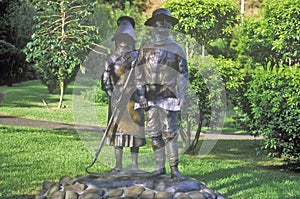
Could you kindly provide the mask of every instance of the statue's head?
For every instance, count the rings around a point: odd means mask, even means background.
[[[146,26],[159,27],[167,28],[171,28],[178,23],[178,19],[175,18],[171,16],[171,14],[169,10],[165,8],[158,8],[160,9],[156,9],[152,14],[152,17],[148,19],[145,23]]]
[[[118,28],[115,34],[112,38],[111,40],[116,42],[116,48],[123,48],[129,50],[131,50],[135,48],[136,37],[134,33],[135,22],[134,19],[128,16],[121,16],[117,21]]]
[[[169,10],[165,8],[159,8],[152,13],[152,17],[148,19],[145,23],[146,26],[150,26],[153,27],[152,33],[155,39],[158,40],[165,40],[163,39],[169,37],[169,32],[172,27],[178,23],[178,19],[175,18],[171,16],[171,14]]]

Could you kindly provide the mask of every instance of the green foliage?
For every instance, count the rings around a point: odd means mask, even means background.
[[[179,22],[175,29],[190,35],[198,42],[202,45],[206,46],[213,40],[217,38],[223,37],[231,33],[232,29],[237,21],[237,17],[239,12],[238,6],[236,2],[231,0],[213,0],[215,1],[207,0],[182,0],[180,1],[174,0],[166,2],[165,7],[169,9],[174,17],[178,18]]]
[[[20,60],[21,56],[20,50],[10,43],[9,43],[4,40],[0,40],[0,85],[5,85],[12,86],[12,84],[16,82],[21,79],[21,78],[24,73],[24,69],[20,64],[21,58]]]
[[[243,83],[238,88],[239,95],[234,98],[234,102],[238,107],[240,112],[239,117],[239,123],[243,125],[247,131],[255,135],[260,134],[266,138],[264,148],[268,150],[270,156],[287,156],[290,158],[295,158],[299,160],[299,99],[298,95],[299,79],[299,69],[286,66],[299,65],[299,33],[300,29],[298,17],[300,9],[299,5],[299,1],[276,1],[268,0],[263,2],[264,6],[261,18],[248,18],[243,25],[236,29],[234,36],[237,39],[233,41],[232,45],[237,52],[237,60],[242,64],[245,74]],[[285,70],[281,67],[287,67]]]
[[[118,0],[102,0],[100,1],[105,2],[111,5],[114,10],[116,9],[125,10],[127,5],[131,6],[135,6],[136,7],[138,12],[141,13],[139,12],[145,11],[146,7],[146,5],[149,0]]]
[[[97,6],[95,8],[94,13],[92,19],[93,23],[98,29],[99,39],[102,41],[106,39],[111,36],[111,31],[113,28],[114,30],[116,25],[116,21],[113,17],[112,12],[112,8],[110,5],[104,4],[97,4]]]
[[[21,81],[27,78],[27,73],[28,67],[25,63],[25,56],[22,49],[30,39],[32,31],[33,17],[34,11],[32,7],[26,2],[21,0],[13,0],[15,1],[1,2],[1,6],[5,7],[1,14],[0,27],[1,36],[0,37],[0,85],[6,84],[10,86],[14,83]]]
[[[115,21],[121,16],[126,15],[131,17],[134,18],[136,24],[136,28],[144,26],[144,24],[145,20],[146,22],[147,16],[140,12],[138,5],[138,1],[134,1],[131,3],[128,1],[126,1],[123,6],[124,6],[124,8],[119,10],[114,10],[113,16],[115,17]]]
[[[272,30],[267,28],[269,24],[266,24],[264,20],[253,18],[249,18],[244,20],[244,24],[235,30],[234,34],[234,38],[235,38],[232,42],[232,47],[238,52],[236,58],[240,62],[244,65],[244,67],[254,68],[253,65],[258,64],[265,66],[270,62],[273,66],[278,60],[277,56],[272,47],[273,35]]]
[[[256,71],[253,76],[253,81],[250,82],[250,87],[246,94],[246,96],[250,102],[251,112],[253,116],[253,120],[247,121],[253,131],[264,136],[266,138],[264,148],[268,150],[270,156],[274,157],[287,156],[290,158],[295,158],[300,161],[300,113],[300,70],[296,67],[288,67],[286,68],[275,68],[271,70],[266,70],[261,68]]]
[[[107,105],[108,103],[108,97],[106,93],[101,89],[101,81],[98,81],[98,82],[97,86],[91,88],[84,91],[82,94],[85,100],[89,100],[90,102],[94,102],[99,104],[102,105]]]
[[[163,6],[169,9],[174,17],[178,18],[179,22],[175,27],[175,29],[191,37],[202,46],[200,52],[203,56],[193,54],[198,52],[194,52],[193,46],[187,53],[189,60],[189,77],[191,85],[191,91],[187,91],[190,94],[196,95],[197,104],[188,104],[188,109],[194,108],[190,115],[186,115],[183,120],[196,123],[197,129],[195,138],[191,147],[188,151],[193,151],[198,141],[202,126],[202,122],[209,123],[213,129],[215,127],[221,122],[218,120],[223,113],[225,97],[225,90],[222,79],[216,66],[213,58],[209,56],[205,57],[205,47],[218,38],[230,35],[232,29],[237,21],[238,11],[238,6],[235,2],[230,0],[226,1],[215,1],[203,0],[199,1],[191,0],[187,0],[179,1],[173,0],[168,2]],[[194,114],[195,111],[201,114],[196,117]]]
[[[231,59],[225,59],[225,58],[221,56],[215,59],[217,68],[218,68],[225,84],[226,90],[229,91],[236,91],[242,85],[244,78],[245,75],[241,67],[240,63]]]
[[[235,32],[235,39],[231,45],[236,48],[238,58],[242,63],[247,64],[251,63],[263,65],[265,68],[269,63],[271,66],[276,65],[285,65],[289,66],[297,64],[299,65],[300,50],[300,23],[298,19],[300,14],[300,0],[281,0],[277,1],[271,0],[263,1],[264,6],[262,10],[262,18],[250,18],[246,19],[244,24]]]
[[[40,1],[33,1],[37,14],[35,17],[36,22],[34,33],[32,37],[32,41],[27,44],[25,50],[27,57],[27,61],[32,61],[43,83],[47,85],[50,92],[53,92],[52,86],[59,82],[61,92],[64,86],[63,83],[67,84],[81,64],[87,51],[98,38],[97,27],[91,24],[94,8],[97,3],[90,3],[83,0],[79,1],[63,1],[44,0]],[[60,95],[62,100],[63,91]]]
[[[262,3],[264,4],[263,15],[267,25],[263,28],[270,28],[274,36],[272,42],[273,51],[274,50],[278,56],[278,62],[287,65],[293,65],[300,62],[300,23],[299,19],[300,11],[300,0],[280,0],[276,1],[272,0],[267,0]]]
[[[198,142],[200,133],[202,130],[202,126],[205,125],[209,126],[210,130],[220,127],[220,125],[222,122],[226,105],[226,96],[224,84],[223,80],[217,68],[214,58],[210,56],[195,56],[189,60],[189,78],[190,84],[189,89],[187,93],[187,101],[191,103],[188,103],[184,108],[188,110],[188,114],[182,116],[182,121],[188,121],[187,127],[188,126],[197,126],[196,134],[192,144],[186,153],[194,153]],[[193,129],[193,127],[187,129]]]

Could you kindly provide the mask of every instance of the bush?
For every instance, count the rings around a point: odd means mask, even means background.
[[[300,160],[300,103],[300,69],[296,67],[288,67],[284,68],[264,69],[262,68],[258,69],[253,75],[253,79],[250,83],[249,88],[245,96],[249,100],[251,112],[253,116],[253,120],[249,120],[249,125],[254,132],[264,136],[265,140],[264,149],[267,149],[270,157],[277,157],[286,156],[291,159],[294,158],[298,161]]]
[[[101,81],[98,81],[97,86],[94,86],[89,89],[85,90],[82,94],[84,98],[85,99],[92,102],[99,103],[101,105],[107,105],[108,103],[108,97],[106,93],[101,89]]]

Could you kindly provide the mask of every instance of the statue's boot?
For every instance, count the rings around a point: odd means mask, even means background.
[[[166,144],[169,161],[169,163],[171,171],[171,178],[174,179],[179,180],[183,180],[184,178],[181,174],[178,169],[178,141],[177,143],[178,138],[178,134],[171,139],[167,140],[167,142]]]
[[[162,175],[166,174],[165,163],[165,149],[164,142],[161,136],[160,137],[156,137],[152,138],[152,146],[154,153],[156,165],[156,167],[154,171],[150,173],[150,177],[159,176],[157,175]]]

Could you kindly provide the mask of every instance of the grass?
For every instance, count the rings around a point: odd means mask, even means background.
[[[73,84],[69,85],[65,92],[63,104],[65,108],[59,109],[57,107],[59,99],[59,94],[49,94],[47,88],[41,84],[39,80],[35,80],[33,81],[29,81],[16,84],[12,87],[4,86],[0,87],[0,93],[4,94],[4,99],[1,103],[0,109],[0,113],[3,114],[23,117],[31,119],[35,119],[49,121],[56,121],[68,123],[80,123],[96,125],[100,125],[104,126],[106,124],[107,116],[107,107],[99,105],[91,105],[91,103],[83,99],[82,95],[77,95],[73,93]],[[90,109],[95,109],[95,113],[92,118]],[[48,109],[42,101],[43,98],[48,104]],[[74,103],[73,99],[77,99]],[[90,118],[90,120],[86,119]]]
[[[47,130],[24,127],[16,127],[0,126],[0,135],[1,139],[0,150],[1,167],[0,174],[0,198],[33,198],[35,193],[40,190],[43,181],[51,181],[58,182],[62,176],[69,176],[74,177],[78,175],[86,175],[85,171],[85,167],[90,164],[93,157],[85,147],[78,134],[74,131],[69,131]],[[299,188],[300,182],[299,173],[285,170],[281,160],[272,160],[265,158],[265,154],[261,154],[257,155],[256,149],[259,145],[259,141],[253,140],[219,140],[213,150],[207,155],[203,157],[187,155],[182,156],[180,160],[180,169],[183,174],[194,178],[205,183],[209,187],[222,193],[227,198],[232,198],[257,199],[257,198],[270,199],[276,198],[285,199],[296,198],[300,196],[300,192]],[[98,172],[105,171],[110,169],[105,165],[98,162],[92,169]],[[141,157],[144,151],[149,149],[141,149]]]
[[[184,156],[181,161],[185,163],[182,166],[184,171],[186,171],[188,175],[192,176],[201,181],[205,182],[208,186],[217,190],[224,194],[226,198],[253,199],[261,198],[262,199],[288,198],[288,199],[300,197],[300,192],[299,188],[300,184],[299,172],[288,170],[282,159],[268,159],[262,152],[258,152],[257,148],[260,146],[259,140],[218,140],[217,144],[211,152],[206,156],[201,158],[201,157]]]
[[[0,174],[0,198],[32,198],[36,191],[41,189],[42,183],[44,181],[54,181],[58,182],[59,178],[63,176],[70,176],[74,177],[78,175],[85,175],[85,168],[91,161],[93,157],[84,146],[78,134],[74,131],[45,130],[25,127],[12,127],[0,126],[0,153],[1,165]],[[106,167],[101,165],[96,165],[95,169],[98,171],[104,171]]]

